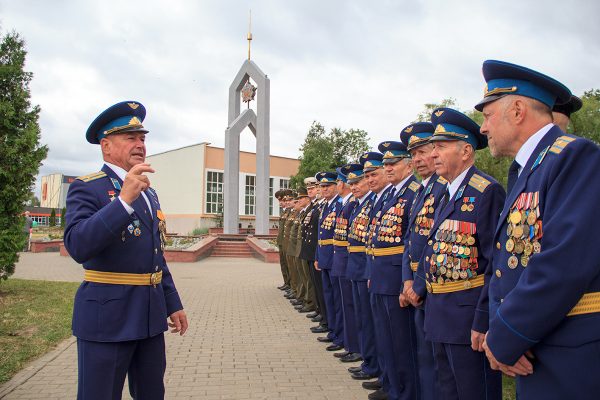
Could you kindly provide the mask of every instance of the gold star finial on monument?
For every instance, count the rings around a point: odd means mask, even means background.
[[[252,39],[251,26],[251,10],[249,10],[249,27],[247,36],[248,44],[248,60],[252,59],[251,58],[251,43]]]

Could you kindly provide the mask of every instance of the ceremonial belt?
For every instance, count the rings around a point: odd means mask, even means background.
[[[404,246],[393,246],[395,247],[375,248],[367,248],[366,250],[366,254],[375,257],[383,256],[387,256],[401,254],[404,252]]]
[[[600,292],[594,292],[590,293],[585,293],[578,302],[566,316],[572,316],[600,312]]]
[[[484,275],[479,275],[472,279],[463,281],[449,282],[443,283],[443,284],[427,282],[427,289],[429,293],[447,293],[460,291],[483,286],[484,284]]]
[[[138,274],[134,273],[127,273],[109,272],[90,270],[85,269],[84,272],[84,281],[99,283],[110,284],[131,285],[148,286],[153,285],[155,286],[162,282],[162,271],[151,273]]]
[[[321,239],[318,240],[318,245],[321,246],[333,245],[334,244],[334,240],[332,239],[319,240]]]
[[[333,243],[333,245],[336,246],[344,247],[348,247],[349,245],[348,241],[335,240],[334,238]]]
[[[351,253],[356,253],[365,252],[366,249],[365,246],[358,245],[354,246],[352,245],[348,245],[348,252]]]
[[[418,268],[419,262],[410,262],[410,269],[414,272],[416,272]]]

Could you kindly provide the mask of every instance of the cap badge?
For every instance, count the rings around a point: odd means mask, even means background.
[[[136,109],[140,106],[139,105],[138,103],[127,103],[129,107],[135,110]]]
[[[411,133],[413,129],[413,126],[411,126],[407,127],[404,131],[404,132],[409,133]]]
[[[440,117],[444,112],[444,110],[439,110],[434,113],[436,117]]]

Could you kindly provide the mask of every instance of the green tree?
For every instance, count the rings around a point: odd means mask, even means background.
[[[55,209],[52,209],[49,218],[49,227],[53,227],[56,226],[56,213]]]
[[[65,225],[66,207],[63,207],[61,211],[61,219],[60,226],[64,231]]]
[[[23,248],[25,238],[22,232],[24,221],[22,214],[25,203],[28,199],[41,163],[47,154],[47,147],[40,145],[40,130],[38,122],[40,110],[39,106],[31,106],[29,85],[33,73],[24,71],[26,53],[24,40],[15,32],[0,36],[0,155],[0,226],[0,281],[9,277],[14,271],[15,264],[18,260],[18,251]]]
[[[368,133],[360,129],[354,129],[344,130],[340,128],[333,128],[327,133],[325,127],[315,120],[309,130],[303,144],[300,148],[301,154],[299,158],[300,162],[298,173],[291,177],[290,183],[291,187],[297,188],[303,185],[303,181],[306,177],[313,176],[320,171],[332,171],[337,167],[358,159],[361,154],[369,149],[368,140]]]
[[[581,97],[583,104],[582,108],[571,116],[571,122],[569,131],[574,133],[579,136],[587,138],[600,145],[600,89],[592,89],[585,92]]]
[[[429,122],[431,119],[431,115],[433,111],[437,108],[442,107],[453,108],[457,108],[456,100],[453,98],[447,98],[438,103],[428,103],[424,104],[424,109],[418,114],[416,120],[412,122]]]

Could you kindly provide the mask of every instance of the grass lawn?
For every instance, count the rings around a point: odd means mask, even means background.
[[[516,399],[515,390],[515,381],[513,378],[506,376],[503,375],[503,394],[502,399],[505,400],[514,400]]]
[[[6,382],[28,362],[52,349],[60,342],[71,335],[71,323],[74,295],[80,283],[10,279],[0,283],[0,384]]]

